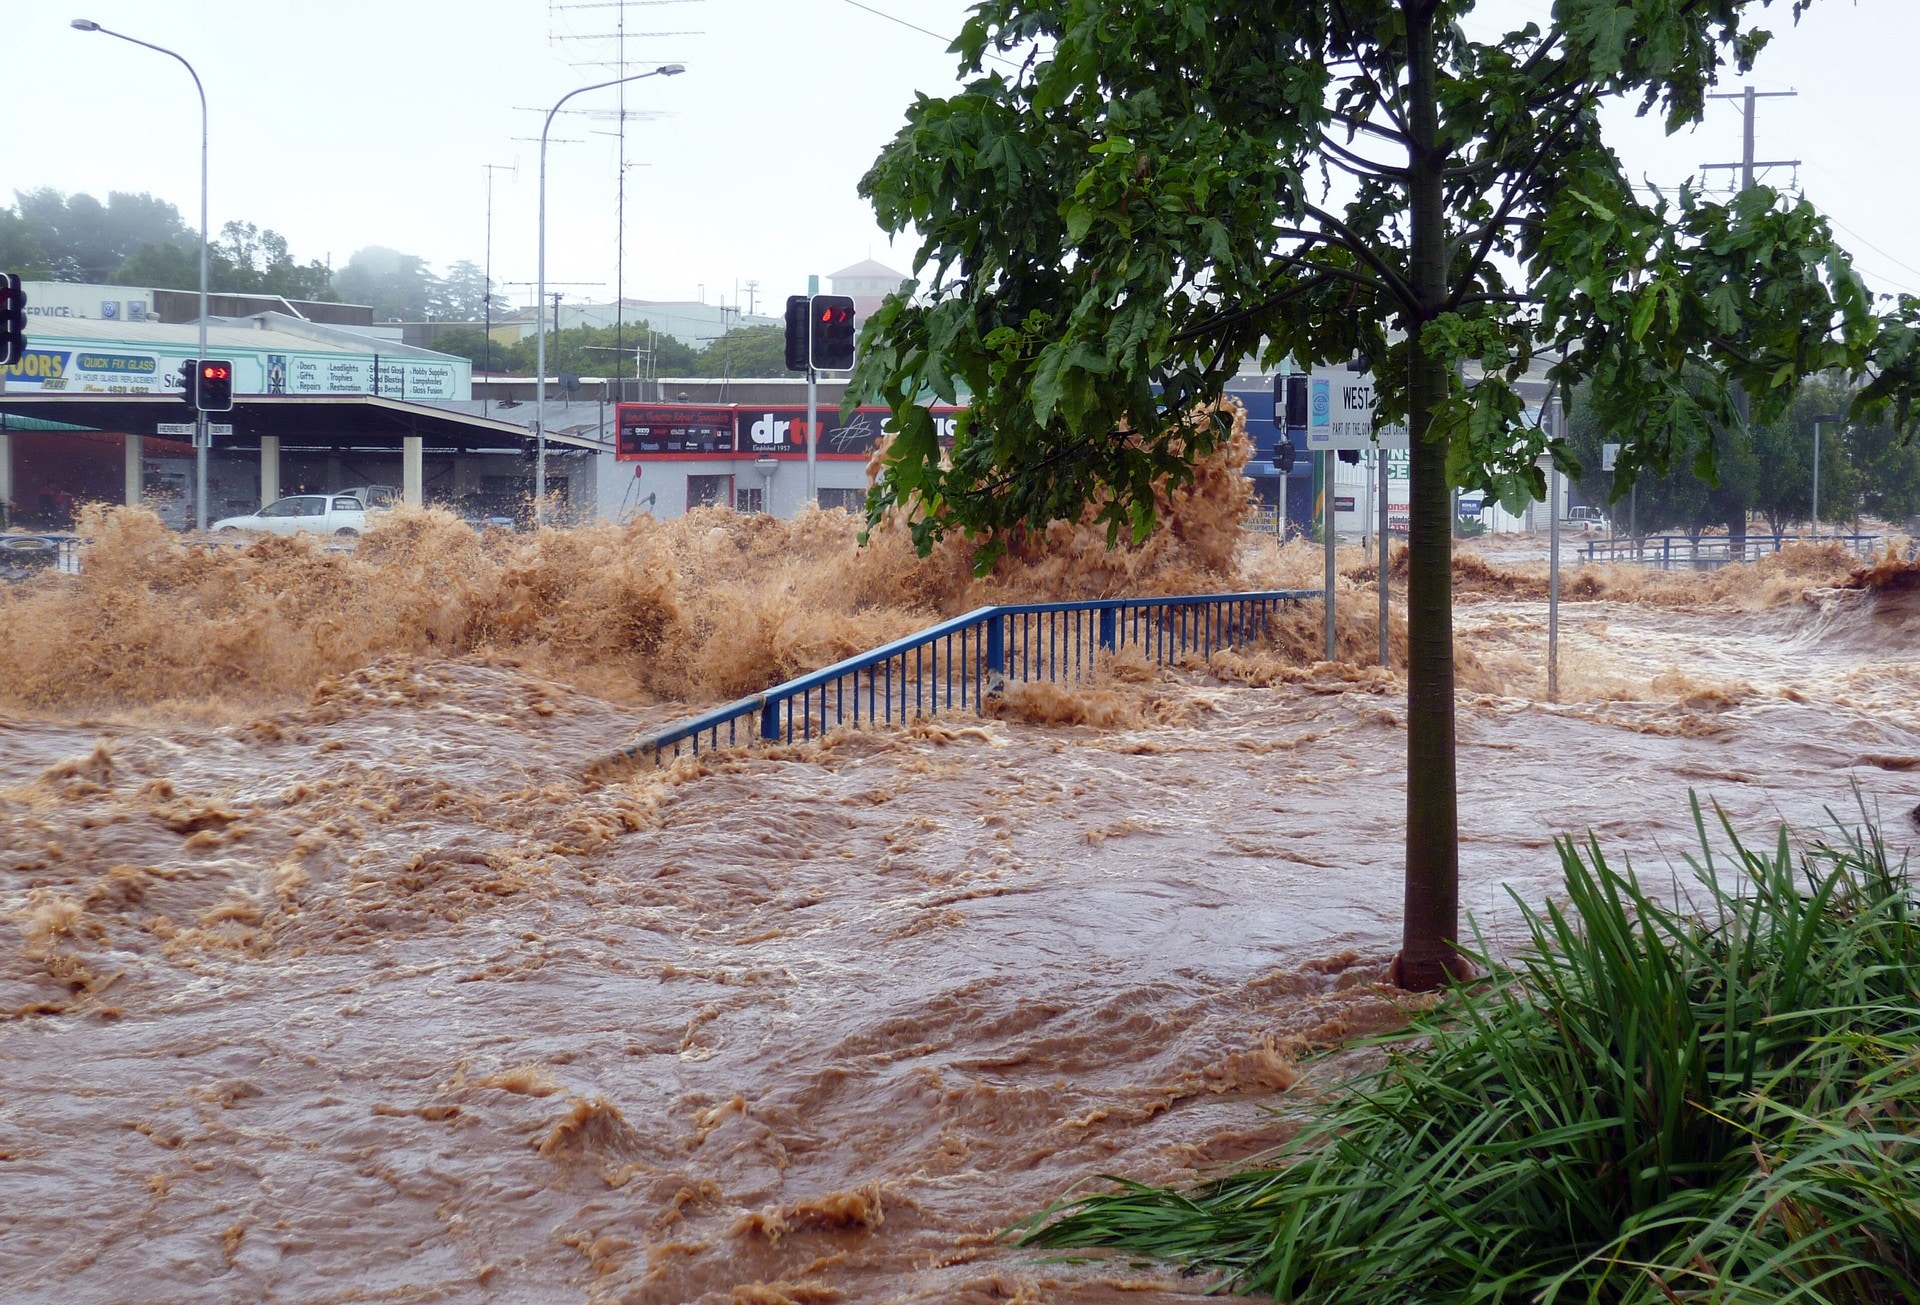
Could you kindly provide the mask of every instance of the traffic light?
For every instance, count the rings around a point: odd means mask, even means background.
[[[803,294],[788,297],[786,311],[785,361],[787,369],[793,371],[806,371],[809,367],[810,344],[809,297]]]
[[[195,408],[202,412],[227,412],[233,408],[233,364],[227,360],[211,360],[201,359],[195,365]]]
[[[25,310],[27,301],[19,275],[11,273],[0,274],[0,365],[9,366],[20,361],[26,352]]]
[[[818,295],[813,297],[811,307],[811,338],[810,361],[815,370],[845,370],[854,366],[854,302],[850,297],[835,295]]]
[[[1294,375],[1285,378],[1286,385],[1285,404],[1285,428],[1303,429],[1308,425],[1309,409],[1309,393],[1308,376]],[[1277,377],[1276,385],[1280,384]]]
[[[181,363],[176,378],[177,382],[181,388],[181,397],[190,410],[197,412],[196,401],[196,385],[195,376],[198,364],[196,360],[189,359]]]
[[[1296,461],[1296,448],[1291,439],[1283,430],[1280,438],[1275,447],[1273,461],[1277,471],[1282,475],[1289,475]]]

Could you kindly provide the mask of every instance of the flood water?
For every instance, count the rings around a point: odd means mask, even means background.
[[[49,577],[1,598],[0,905],[11,921],[0,955],[0,1294],[19,1301],[1163,1302],[1199,1297],[1209,1284],[1123,1264],[1055,1265],[995,1243],[996,1231],[1100,1173],[1183,1181],[1273,1143],[1268,1108],[1321,1081],[1307,1055],[1394,1018],[1379,981],[1397,940],[1404,747],[1402,687],[1370,667],[1372,592],[1353,585],[1344,666],[1311,665],[1317,610],[1278,648],[1155,675],[1124,666],[1096,687],[1016,693],[997,718],[955,717],[803,747],[591,779],[591,763],[642,727],[918,625],[983,593],[959,568],[848,557],[847,527],[706,519],[652,531],[470,543],[444,522],[342,560],[278,542],[208,562],[139,532],[103,540],[95,577]],[[1590,832],[1644,871],[1675,864],[1692,842],[1689,788],[1755,836],[1868,804],[1897,850],[1920,841],[1920,582],[1896,565],[1846,588],[1846,560],[1808,555],[1698,578],[1595,571],[1563,610],[1561,702],[1545,702],[1538,571],[1463,563],[1459,612],[1463,900],[1497,946],[1556,884],[1555,832]],[[1067,539],[1010,586],[1237,587],[1309,577],[1319,562],[1195,530],[1201,540],[1089,580]]]

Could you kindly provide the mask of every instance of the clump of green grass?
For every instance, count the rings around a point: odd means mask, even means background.
[[[1385,1067],[1346,1086],[1265,1166],[1180,1192],[1132,1183],[1049,1210],[1017,1230],[1024,1245],[1109,1248],[1220,1275],[1224,1287],[1301,1302],[1920,1302],[1920,918],[1905,864],[1894,867],[1871,826],[1795,853],[1783,827],[1771,852],[1745,847],[1722,818],[1736,864],[1717,863],[1696,801],[1701,848],[1691,904],[1610,866],[1597,843],[1558,842],[1566,880],[1565,903],[1525,912],[1531,939],[1509,964],[1478,958],[1489,979],[1457,992],[1389,1039]]]

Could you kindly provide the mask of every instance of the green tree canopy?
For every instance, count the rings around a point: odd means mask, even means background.
[[[1113,532],[1150,530],[1156,478],[1182,478],[1218,434],[1188,427],[1250,354],[1320,365],[1364,353],[1375,370],[1383,418],[1412,428],[1409,609],[1407,897],[1398,978],[1423,988],[1460,969],[1450,572],[1450,488],[1483,487],[1514,508],[1546,491],[1534,459],[1550,442],[1524,422],[1515,383],[1543,347],[1558,352],[1551,373],[1563,389],[1587,380],[1591,404],[1611,428],[1630,432],[1618,485],[1689,452],[1712,477],[1712,427],[1736,425],[1735,392],[1743,388],[1759,422],[1779,415],[1799,377],[1830,369],[1871,377],[1861,407],[1891,404],[1903,421],[1920,375],[1920,305],[1910,299],[1883,321],[1822,216],[1807,204],[1759,187],[1717,204],[1690,190],[1639,194],[1600,128],[1601,102],[1626,98],[1676,130],[1701,119],[1706,94],[1730,71],[1746,71],[1770,36],[1749,24],[1762,0],[1556,0],[1550,19],[1480,42],[1460,25],[1476,0],[982,0],[955,43],[967,86],[947,99],[919,97],[861,185],[886,230],[919,232],[914,281],[872,316],[849,400],[885,399],[899,430],[869,511],[907,508],[922,546],[949,529],[981,534],[988,562],[1007,531],[1096,508]],[[922,395],[952,401],[963,384],[973,403],[945,457]],[[1472,358],[1485,372],[1468,384],[1460,366]]]
[[[168,241],[185,234],[187,230],[175,206],[145,193],[110,192],[105,204],[85,192],[68,195],[50,188],[16,193],[16,214],[34,232],[56,279],[67,281],[106,281],[128,256],[144,244]]]
[[[431,306],[434,317],[455,320],[481,321],[486,316],[490,299],[493,314],[502,315],[509,310],[507,300],[496,292],[491,294],[484,269],[469,260],[460,260],[452,264],[438,286],[438,292]]]
[[[774,377],[790,375],[785,363],[785,327],[768,325],[735,328],[707,345],[694,359],[691,375],[723,377]]]
[[[346,265],[334,275],[333,288],[345,302],[371,305],[375,321],[424,321],[440,295],[440,282],[423,258],[380,246],[369,246],[353,252]]]

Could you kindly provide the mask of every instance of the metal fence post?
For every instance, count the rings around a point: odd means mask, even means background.
[[[1116,610],[1108,607],[1100,609],[1099,618],[1098,639],[1100,647],[1111,652],[1116,648]]]
[[[760,713],[760,736],[763,740],[777,742],[780,736],[778,724],[778,701],[770,699],[763,703]]]
[[[1004,614],[997,614],[987,619],[987,628],[986,669],[991,673],[1004,677],[1005,669],[1005,644],[1006,618]]]

